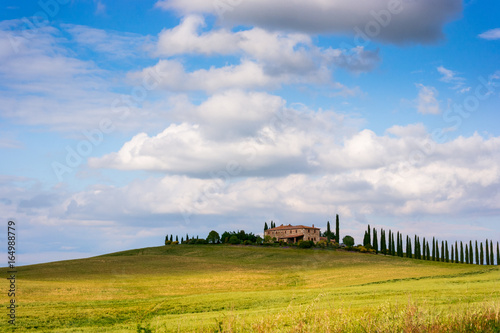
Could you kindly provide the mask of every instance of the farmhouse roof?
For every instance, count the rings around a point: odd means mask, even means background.
[[[315,226],[313,225],[312,227],[308,226],[301,225],[293,226],[289,224],[290,225],[285,226],[283,225],[273,228],[267,230],[281,230],[298,229],[309,229],[320,230],[320,228],[313,227]]]

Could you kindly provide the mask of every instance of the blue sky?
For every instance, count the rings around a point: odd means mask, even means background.
[[[449,240],[500,239],[500,132],[499,128],[500,66],[500,5],[497,1],[363,0],[355,3],[344,0],[283,1],[243,0],[76,1],[50,0],[37,2],[4,1],[0,13],[0,121],[0,206],[5,220],[14,219],[18,225],[20,264],[26,264],[89,256],[138,247],[161,245],[166,234],[206,236],[210,230],[261,232],[264,222],[312,224],[323,227],[340,214],[343,235],[351,234],[359,243],[366,225]]]

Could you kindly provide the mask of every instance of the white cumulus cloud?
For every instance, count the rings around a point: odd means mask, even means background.
[[[441,109],[439,103],[437,99],[438,94],[437,90],[433,87],[429,86],[425,86],[421,84],[415,84],[419,90],[418,96],[415,101],[418,112],[424,114],[441,114]]]
[[[480,34],[479,37],[483,39],[490,40],[495,40],[500,39],[500,28],[494,28],[496,29],[492,29]]]

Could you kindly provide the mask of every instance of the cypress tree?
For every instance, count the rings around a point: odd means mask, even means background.
[[[394,232],[393,231],[391,234],[390,244],[391,242],[391,255],[395,256],[396,255],[395,238],[394,240],[395,236]]]
[[[397,235],[397,239],[396,243],[397,247],[397,256],[399,256],[400,258],[401,254],[400,239],[400,234],[398,230]]]
[[[425,260],[426,260],[426,254],[427,256],[426,249],[426,241],[424,236],[423,240],[422,249],[422,259]]]
[[[166,246],[168,239],[168,235],[166,235],[165,238],[165,242],[164,242]]]
[[[400,234],[398,230],[396,237],[397,238],[396,241],[396,256],[400,257],[401,255],[400,237]]]
[[[373,229],[373,247],[375,250],[378,255],[378,240],[377,231],[374,227]]]
[[[381,241],[380,239],[381,247],[381,254],[382,252],[385,256],[386,254],[386,248],[387,250],[386,244],[385,233],[384,229],[381,229]]]
[[[402,257],[404,256],[403,245],[403,241],[402,234],[400,234],[400,252],[401,250],[400,256]]]
[[[368,228],[367,232],[368,236],[368,245],[372,246],[370,245],[372,245],[371,242],[371,229],[369,224],[368,223]]]
[[[364,233],[363,244],[363,246],[367,246],[369,242],[368,241],[368,234],[366,230]]]
[[[500,265],[500,251],[499,242],[497,242],[497,266]]]
[[[444,262],[445,260],[445,254],[444,241],[442,241],[441,246],[441,262]]]
[[[388,254],[390,255],[392,254],[392,250],[391,237],[392,237],[391,235],[391,231],[389,228],[388,241]]]
[[[493,245],[491,239],[490,241],[490,264],[493,265],[494,265],[494,260],[493,249]]]
[[[483,244],[481,241],[480,246],[480,265],[484,265],[484,253]]]
[[[436,261],[439,261],[440,260],[439,249],[438,241],[437,239],[435,245],[436,257]]]
[[[176,240],[178,243],[178,235],[176,235]]]
[[[267,231],[269,229],[267,223],[268,222],[265,222],[264,229],[264,235],[266,230]]]
[[[408,256],[409,258],[413,258],[412,249],[411,239],[412,238],[408,237]]]
[[[472,245],[472,241],[470,239],[469,244],[469,264],[473,264],[474,262],[473,249]]]
[[[486,238],[486,252],[485,250],[486,258],[486,265],[490,265],[489,254],[489,248],[488,241]]]
[[[436,259],[436,250],[435,237],[433,237],[432,246],[432,261],[435,261]]]
[[[460,263],[462,263],[463,265],[464,261],[464,252],[463,243],[461,240],[460,245]]]
[[[173,239],[173,235],[170,235],[170,240],[172,243]]]
[[[430,261],[431,260],[430,257],[430,251],[429,244],[427,241],[426,248],[427,256],[426,260]]]
[[[413,254],[415,259],[418,259],[418,240],[416,234],[414,237],[414,250],[412,254]]]
[[[189,237],[187,233],[186,235],[186,242],[190,241],[189,240]]]
[[[468,264],[469,264],[469,254],[468,245],[466,242],[465,249],[465,263]]]
[[[479,253],[477,241],[476,239],[475,244],[475,251],[476,265],[479,265]]]
[[[339,216],[340,215],[336,214],[336,230],[335,235],[337,244],[339,244],[340,237],[339,224]]]
[[[392,240],[391,242],[392,246],[391,244],[392,252],[392,256],[396,256],[395,242],[394,237],[394,233],[392,233]]]
[[[181,244],[184,243],[184,239],[185,238],[181,237]]]

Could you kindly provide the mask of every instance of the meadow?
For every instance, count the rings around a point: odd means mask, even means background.
[[[435,262],[389,256],[330,250],[219,245],[173,245],[132,250],[84,259],[64,261],[19,267],[17,275],[17,332],[273,332],[500,332],[500,269],[496,266],[484,266]],[[0,323],[0,331],[7,332],[11,329],[5,317]],[[7,276],[7,268],[1,268],[2,276]]]

